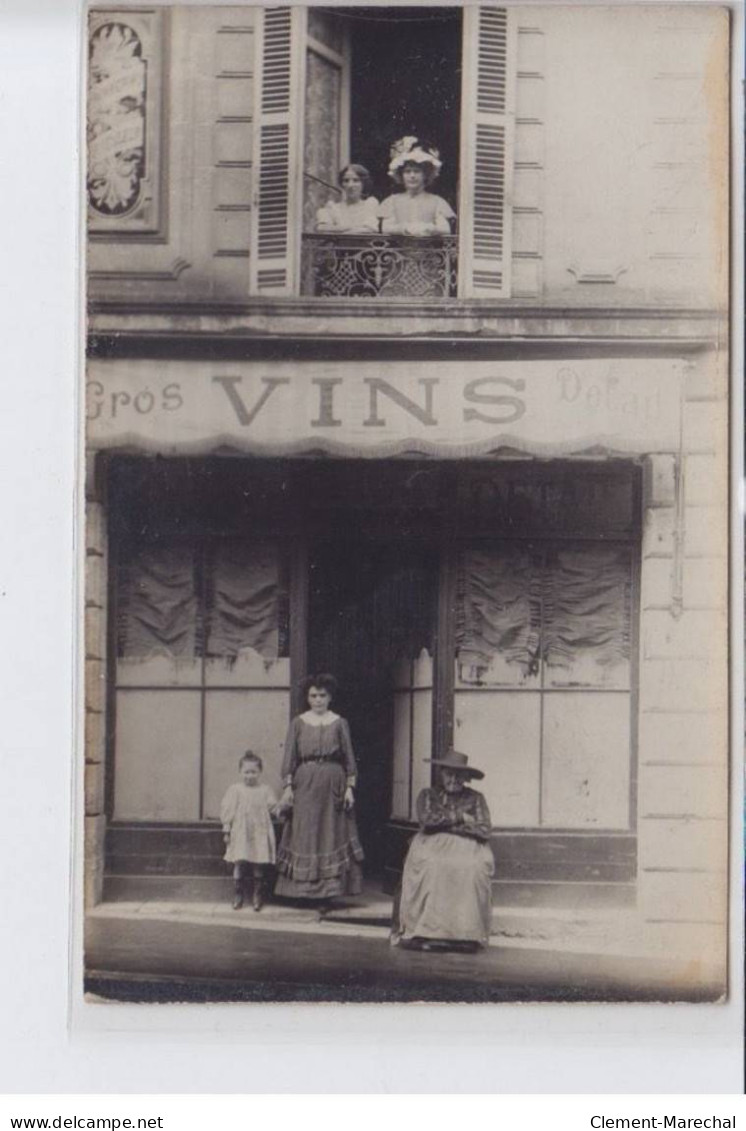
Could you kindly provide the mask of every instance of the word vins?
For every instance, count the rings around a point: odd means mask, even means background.
[[[434,377],[419,378],[417,382],[420,392],[419,399],[414,399],[383,378],[373,377],[361,379],[368,392],[363,397],[363,427],[386,427],[385,406],[393,404],[426,426],[437,426],[437,391],[442,379]],[[525,392],[525,380],[494,376],[474,379],[463,386],[463,420],[505,424],[519,420],[527,410],[522,397],[512,394]],[[211,379],[222,389],[241,426],[249,427],[272,399],[279,400],[281,387],[291,385],[291,378],[261,378],[261,391],[249,395],[240,376],[216,376]],[[336,396],[337,387],[345,383],[343,377],[315,377],[309,382],[316,390],[313,400],[316,414],[309,424],[317,428],[342,426]]]
[[[128,374],[112,388],[107,379],[91,379],[87,386],[87,413],[94,432],[101,427],[136,429],[142,425],[155,437],[162,420],[171,438],[173,426],[204,434],[241,433],[248,437],[281,436],[291,439],[319,431],[340,429],[337,435],[392,435],[403,428],[459,435],[463,425],[501,427],[531,422],[550,440],[560,431],[595,429],[593,435],[629,428],[655,427],[678,420],[678,383],[653,380],[610,370],[586,372],[568,367],[552,370],[526,367],[524,377],[492,372],[477,376],[469,368],[420,377],[400,366],[385,377],[341,368],[305,371],[299,364],[296,372],[286,366],[274,375],[215,375],[198,371],[177,381],[155,371]]]

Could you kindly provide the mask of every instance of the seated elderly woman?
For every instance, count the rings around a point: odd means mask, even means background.
[[[417,812],[420,830],[412,839],[404,865],[401,890],[392,930],[392,945],[424,950],[447,949],[474,951],[488,943],[491,915],[491,880],[494,870],[494,861],[489,844],[491,825],[489,810],[482,794],[466,786],[466,780],[484,777],[481,771],[469,766],[466,755],[451,749],[442,759],[428,759],[440,772],[440,786],[422,790],[417,799]]]
[[[379,232],[378,201],[371,193],[372,182],[369,172],[364,166],[357,164],[349,164],[340,171],[337,179],[343,193],[339,201],[331,201],[317,211],[316,228],[319,232],[357,233],[375,233]]]
[[[451,233],[450,221],[455,219],[455,213],[446,200],[427,191],[438,176],[442,166],[438,150],[414,137],[404,137],[391,147],[388,174],[404,190],[386,198],[381,205],[379,212],[384,233],[401,234],[419,237]]]

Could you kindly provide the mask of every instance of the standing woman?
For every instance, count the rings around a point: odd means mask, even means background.
[[[362,885],[361,863],[363,856],[353,812],[357,770],[348,723],[329,708],[338,684],[332,675],[324,673],[307,678],[302,684],[310,709],[293,719],[288,730],[282,772],[285,789],[279,805],[291,809],[291,816],[285,827],[277,857],[278,878],[275,891],[278,896],[326,901],[341,896],[360,893]]]

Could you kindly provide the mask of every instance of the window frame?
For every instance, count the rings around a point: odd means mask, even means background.
[[[629,547],[631,567],[630,630],[630,688],[610,693],[628,695],[630,712],[628,825],[626,829],[597,827],[589,828],[548,825],[495,827],[506,834],[542,834],[558,832],[564,835],[616,835],[635,834],[637,825],[640,657],[639,652],[641,571],[642,567],[642,475],[640,464],[624,461],[633,472],[631,483],[633,524],[626,536],[605,537],[601,534],[582,537],[574,533],[564,537],[553,530],[544,536],[533,531],[507,538],[487,535],[467,536],[463,532],[443,546],[438,601],[438,623],[436,627],[433,745],[438,757],[453,745],[455,725],[455,675],[456,659],[454,618],[450,614],[457,599],[457,557],[461,546],[466,543],[497,544],[508,541],[546,544],[548,549],[554,544],[622,544]],[[588,688],[562,689],[557,691],[576,693],[609,693],[608,690]],[[554,694],[545,687],[539,689],[522,691],[521,694]],[[450,499],[454,522],[445,524],[452,529],[456,526],[455,499]],[[495,688],[493,694],[508,689]]]
[[[193,547],[194,557],[196,607],[195,612],[196,638],[200,645],[194,651],[200,674],[194,682],[181,683],[121,681],[118,673],[119,653],[119,635],[120,579],[125,545],[132,539],[110,527],[109,546],[109,599],[107,737],[108,750],[105,807],[108,820],[150,824],[155,818],[122,817],[116,813],[116,787],[117,765],[121,756],[117,736],[117,718],[119,698],[122,693],[189,694],[199,698],[199,749],[197,795],[197,816],[186,820],[164,818],[164,823],[213,824],[217,818],[205,816],[207,696],[212,693],[261,693],[285,695],[292,710],[294,658],[306,640],[304,636],[294,643],[293,627],[297,622],[297,598],[293,597],[296,587],[298,552],[291,535],[282,537],[275,531],[267,531],[264,537],[277,543],[281,579],[285,578],[288,592],[287,623],[288,647],[286,655],[278,655],[277,660],[288,659],[288,684],[218,683],[207,679],[207,664],[211,658],[206,650],[206,631],[208,599],[208,567],[218,543],[241,537],[237,531],[172,534],[169,539],[171,546],[180,542]]]
[[[509,7],[460,5],[462,17],[461,150],[459,157],[457,302],[484,299],[502,300],[510,298],[512,249],[512,182],[514,163],[515,104],[517,72],[517,13]],[[329,304],[329,297],[302,295],[303,198],[304,194],[303,150],[308,52],[324,46],[308,33],[307,7],[258,8],[256,84],[256,113],[253,151],[254,185],[251,216],[250,295],[301,298],[310,303]],[[350,85],[342,72],[339,151],[349,153]],[[450,296],[424,298],[396,296],[396,305],[454,302]],[[341,295],[336,301],[361,309],[358,299]],[[502,176],[502,192],[490,195],[492,179]],[[487,89],[499,67],[504,68],[497,80],[498,95]],[[278,216],[284,198],[286,202],[283,230]],[[496,40],[496,19],[505,24]],[[285,13],[290,13],[284,30],[279,27]]]

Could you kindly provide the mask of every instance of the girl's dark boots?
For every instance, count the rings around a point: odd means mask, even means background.
[[[252,905],[255,912],[260,912],[264,904],[264,884],[262,875],[254,875]]]
[[[243,878],[236,878],[234,881],[234,896],[232,906],[235,911],[243,907],[244,899]]]

